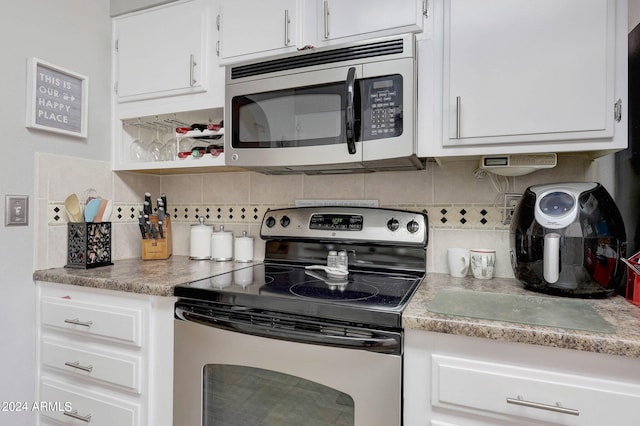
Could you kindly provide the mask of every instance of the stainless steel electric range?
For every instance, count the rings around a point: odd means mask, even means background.
[[[401,424],[402,338],[401,313],[425,275],[429,223],[425,213],[389,209],[357,207],[303,207],[267,211],[262,223],[260,236],[266,241],[265,262],[176,287],[175,326],[174,423],[184,425],[282,424],[343,424],[348,425]],[[333,251],[347,253],[348,270],[327,268],[327,255]]]

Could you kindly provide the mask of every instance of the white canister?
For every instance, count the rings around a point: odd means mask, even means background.
[[[220,225],[220,231],[214,231],[211,235],[211,259],[217,261],[226,261],[233,260],[233,236],[232,232],[224,230],[224,226]]]
[[[247,236],[247,232],[243,230],[242,236],[235,238],[234,249],[234,258],[236,262],[251,262],[253,259],[253,238]]]
[[[198,260],[207,259],[207,260],[211,258],[211,246],[210,242],[213,231],[213,227],[205,224],[204,221],[204,217],[199,217],[199,223],[191,225],[190,238],[190,258]]]

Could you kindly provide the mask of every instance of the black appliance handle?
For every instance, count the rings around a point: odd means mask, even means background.
[[[305,327],[297,327],[293,324],[285,320],[262,318],[252,318],[233,317],[233,308],[227,313],[218,313],[207,308],[206,313],[196,312],[192,309],[186,309],[176,305],[175,312],[177,319],[225,330],[264,337],[304,343],[316,344],[343,348],[360,349],[373,352],[401,355],[400,333],[388,332],[375,332],[369,329],[361,331],[355,328],[347,330],[342,327],[329,324],[324,327],[320,327],[315,330]],[[355,336],[358,332],[362,336]]]
[[[350,67],[347,74],[345,90],[346,90],[346,109],[345,113],[346,117],[346,140],[349,154],[356,154],[355,137],[355,115],[354,110],[355,88],[356,67]]]

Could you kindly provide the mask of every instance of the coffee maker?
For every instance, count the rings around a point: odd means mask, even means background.
[[[624,266],[619,259],[626,256],[626,232],[621,215],[613,199],[601,184],[594,182],[570,182],[553,184],[535,185],[526,189],[513,215],[510,232],[511,261],[515,276],[530,290],[562,296],[592,298],[608,296],[614,292],[624,294]]]

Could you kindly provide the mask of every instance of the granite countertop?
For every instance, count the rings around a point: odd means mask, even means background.
[[[405,329],[410,329],[485,338],[504,341],[532,344],[631,357],[640,358],[640,308],[630,303],[620,295],[604,299],[575,299],[559,298],[529,291],[516,279],[496,278],[489,280],[477,280],[472,277],[453,278],[446,274],[434,274],[427,276],[416,292],[403,314],[403,325]],[[542,325],[536,325],[431,312],[429,308],[440,291],[445,289],[482,292],[483,294],[512,295],[534,302],[540,301],[552,303],[559,299],[589,304],[611,327],[609,332],[599,332],[589,331],[589,324],[585,324],[585,330],[580,330]]]
[[[640,358],[640,309],[619,296],[602,299],[575,299],[557,298],[525,290],[520,282],[514,279],[496,278],[489,280],[477,280],[472,277],[452,278],[448,275],[432,273],[427,275],[404,311],[402,321],[405,329],[419,330],[571,349]],[[88,269],[56,268],[35,271],[33,275],[34,280],[160,296],[173,296],[174,286],[255,265],[251,263],[219,262],[190,260],[188,256],[173,256],[168,259],[147,261],[132,259],[114,261],[114,265]],[[609,328],[607,332],[593,332],[588,326],[583,330],[488,319],[491,315],[476,317],[438,313],[429,310],[440,290],[455,290],[465,291],[467,298],[479,297],[512,295],[526,301],[578,300],[591,306],[599,320],[604,320]]]
[[[112,266],[103,266],[90,269],[56,268],[35,271],[32,278],[37,281],[44,281],[88,287],[107,289],[151,295],[162,296],[172,296],[176,285],[202,279],[254,265],[254,263],[220,262],[205,260],[192,260],[187,256],[174,256],[166,260],[146,260],[136,259],[116,260]]]

